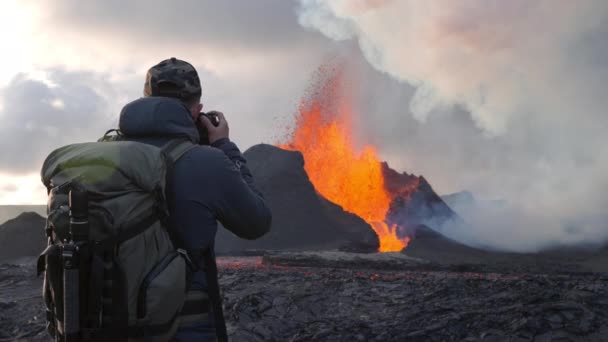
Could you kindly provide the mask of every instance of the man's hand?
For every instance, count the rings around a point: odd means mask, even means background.
[[[219,124],[217,127],[213,125],[209,119],[204,115],[199,116],[200,125],[201,123],[207,130],[210,144],[213,144],[214,142],[223,138],[229,138],[229,127],[223,113],[216,111],[212,111],[218,116],[219,120]]]

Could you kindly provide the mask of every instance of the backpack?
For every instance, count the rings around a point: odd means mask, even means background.
[[[172,140],[161,148],[133,141],[121,141],[120,136],[106,134],[100,141],[68,145],[53,151],[45,160],[41,172],[42,180],[48,191],[48,199],[46,232],[49,244],[38,259],[38,274],[44,274],[43,295],[47,317],[47,329],[56,341],[168,341],[177,331],[180,312],[185,301],[189,274],[188,254],[181,249],[168,222],[169,217],[167,191],[173,164],[185,153],[196,145],[187,140]]]

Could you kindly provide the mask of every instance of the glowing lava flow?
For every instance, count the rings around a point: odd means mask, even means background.
[[[384,221],[391,202],[390,195],[385,188],[382,167],[375,147],[367,145],[357,152],[354,146],[351,134],[351,109],[342,103],[334,109],[329,109],[319,101],[312,99],[306,104],[301,105],[296,121],[296,127],[289,142],[280,146],[281,148],[300,151],[304,156],[306,172],[317,191],[329,200],[341,206],[346,211],[356,214],[370,224],[380,239],[380,252],[399,251],[408,245],[409,238],[401,239],[396,234],[396,226],[388,226]]]

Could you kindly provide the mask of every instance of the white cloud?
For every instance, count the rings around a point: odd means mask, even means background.
[[[0,172],[8,172],[12,174],[20,174],[39,171],[40,166],[46,155],[55,148],[69,143],[94,140],[104,133],[104,127],[113,126],[116,120],[118,111],[107,99],[108,91],[103,96],[99,90],[111,86],[98,75],[84,72],[72,73],[59,70],[48,70],[48,76],[54,85],[52,86],[43,81],[32,79],[26,74],[20,74],[13,78],[7,87],[0,89],[0,94],[4,99],[4,105],[0,115],[2,119],[0,126],[0,145],[13,147],[4,149],[0,163]]]
[[[511,122],[527,114],[528,110],[552,110],[547,104],[551,98],[560,105],[569,104],[560,99],[562,83],[569,83],[572,77],[586,67],[573,64],[573,57],[564,52],[590,32],[605,30],[607,4],[602,1],[587,1],[583,3],[564,1],[489,1],[481,3],[477,1],[463,1],[446,4],[441,1],[316,1],[301,1],[302,6],[300,20],[306,27],[315,28],[333,38],[355,36],[369,61],[377,68],[419,88],[412,105],[415,116],[424,119],[436,105],[444,103],[461,104],[469,110],[478,124],[490,134],[502,134]],[[332,34],[335,25],[349,33]],[[581,95],[588,90],[584,88],[575,90]],[[605,78],[607,70],[600,70]],[[574,108],[563,108],[568,111]]]
[[[2,2],[2,11],[0,11],[0,40],[3,45],[3,49],[2,66],[0,66],[0,86],[5,85],[13,76],[15,72],[24,70],[29,68],[32,62],[30,39],[34,34],[35,22],[40,18],[39,13],[36,8],[23,1],[17,0],[6,0]]]
[[[93,139],[115,125],[117,115],[124,104],[141,96],[146,69],[161,60],[173,56],[190,61],[197,67],[203,83],[203,100],[206,109],[221,109],[230,120],[232,136],[243,149],[261,141],[272,142],[275,129],[274,118],[291,114],[301,91],[306,85],[310,71],[314,70],[327,53],[336,49],[330,41],[318,34],[305,31],[298,25],[295,10],[296,3],[289,1],[265,0],[256,4],[238,1],[206,2],[184,0],[176,2],[154,1],[134,1],[128,3],[112,1],[30,0],[24,2],[10,0],[6,8],[20,10],[14,16],[20,20],[10,21],[18,46],[12,46],[15,62],[0,64],[0,143],[22,146],[20,150],[7,151],[0,159],[0,171],[12,174],[37,171],[42,160],[51,149],[67,143]]]
[[[51,108],[52,107],[58,110],[62,110],[65,109],[65,104],[62,99],[58,98],[56,98],[50,101]]]
[[[604,43],[608,30],[608,3],[600,0],[578,2],[549,0],[477,1],[355,0],[317,1],[301,0],[300,22],[308,28],[318,30],[334,40],[352,36],[371,65],[404,84],[402,94],[375,91],[385,102],[370,106],[381,118],[372,135],[384,154],[409,169],[421,169],[437,188],[454,190],[458,186],[489,196],[507,199],[511,204],[506,214],[496,218],[496,225],[486,218],[477,231],[483,239],[510,248],[528,237],[528,247],[551,241],[573,241],[580,237],[591,240],[608,237],[605,208],[608,203],[608,134],[607,98],[604,93],[608,83],[608,46]],[[512,229],[522,233],[511,241],[496,237],[498,232],[503,233],[509,226],[520,226]],[[580,226],[575,239],[564,227]],[[379,89],[395,89],[396,85],[381,81]]]
[[[30,174],[18,176],[0,173],[0,182],[5,185],[0,190],[0,205],[40,204],[46,204],[46,191],[40,180],[40,176],[36,174]]]

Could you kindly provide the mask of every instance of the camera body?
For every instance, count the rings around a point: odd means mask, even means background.
[[[219,125],[220,121],[218,114],[216,111],[212,111],[205,113],[203,112],[199,113],[199,118],[200,120],[200,116],[204,115],[205,116],[209,119],[212,124],[216,127]]]
[[[204,112],[199,113],[196,123],[200,138],[199,143],[202,145],[210,145],[207,129],[204,125],[200,123],[200,117],[204,115],[216,128],[220,123],[220,119],[218,113],[214,111],[211,111],[206,113]]]

